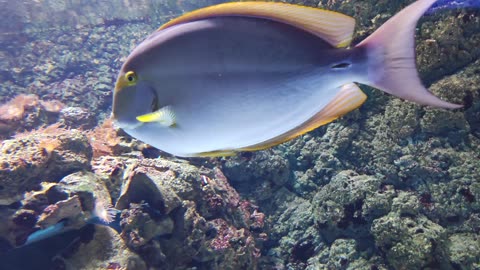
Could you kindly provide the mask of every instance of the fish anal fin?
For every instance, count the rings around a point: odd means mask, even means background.
[[[232,156],[236,155],[237,152],[233,150],[216,150],[214,151],[204,152],[192,154],[191,156],[194,157],[221,157]]]
[[[183,23],[221,16],[241,16],[263,18],[272,20],[291,25],[312,33],[321,38],[330,44],[335,47],[346,47],[350,45],[355,27],[355,19],[349,16],[339,13],[322,9],[291,4],[274,2],[231,2],[204,8],[190,12],[168,22],[158,29],[161,30]]]
[[[328,105],[323,108],[322,110],[298,127],[288,132],[262,143],[239,149],[241,151],[253,151],[262,150],[285,142],[302,135],[308,132],[333,121],[351,111],[361,106],[365,101],[367,97],[359,87],[353,83],[343,85],[339,92]]]
[[[359,107],[366,101],[367,97],[363,92],[355,83],[350,83],[343,86],[340,91],[328,105],[324,108],[316,115],[314,116],[312,126],[315,126],[307,131],[309,131],[318,127],[329,123],[346,114],[351,111],[355,110]]]

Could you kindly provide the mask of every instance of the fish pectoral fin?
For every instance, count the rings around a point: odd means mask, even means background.
[[[171,106],[165,106],[158,110],[150,113],[138,116],[136,118],[139,122],[146,123],[153,122],[157,122],[167,127],[175,126],[176,122],[176,117],[174,112]]]

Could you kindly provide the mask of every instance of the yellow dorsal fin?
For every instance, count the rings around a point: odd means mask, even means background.
[[[357,108],[363,104],[367,97],[355,83],[351,83],[343,86],[339,92],[330,103],[314,116],[298,127],[288,132],[264,142],[244,148],[240,149],[240,151],[253,151],[265,149],[282,143],[304,134],[323,125],[327,124],[335,120],[341,116]]]
[[[269,19],[288,24],[302,29],[312,33],[321,38],[333,46],[338,47],[346,47],[350,45],[352,38],[355,25],[355,21],[352,17],[339,13],[316,8],[284,3],[268,2],[231,2],[204,8],[190,12],[170,21],[159,28],[161,30],[177,24],[214,17],[223,16],[238,16],[257,17]]]

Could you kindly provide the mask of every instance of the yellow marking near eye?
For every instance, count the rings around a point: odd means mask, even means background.
[[[135,85],[137,81],[137,76],[135,72],[134,71],[130,71],[125,74],[125,76],[126,84],[130,86]]]

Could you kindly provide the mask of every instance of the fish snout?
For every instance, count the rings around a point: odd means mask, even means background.
[[[126,129],[134,129],[144,124],[136,119],[138,116],[150,113],[155,109],[156,99],[154,92],[147,85],[138,84],[137,85],[120,88],[115,87],[112,109],[112,116],[115,123],[119,128]]]

